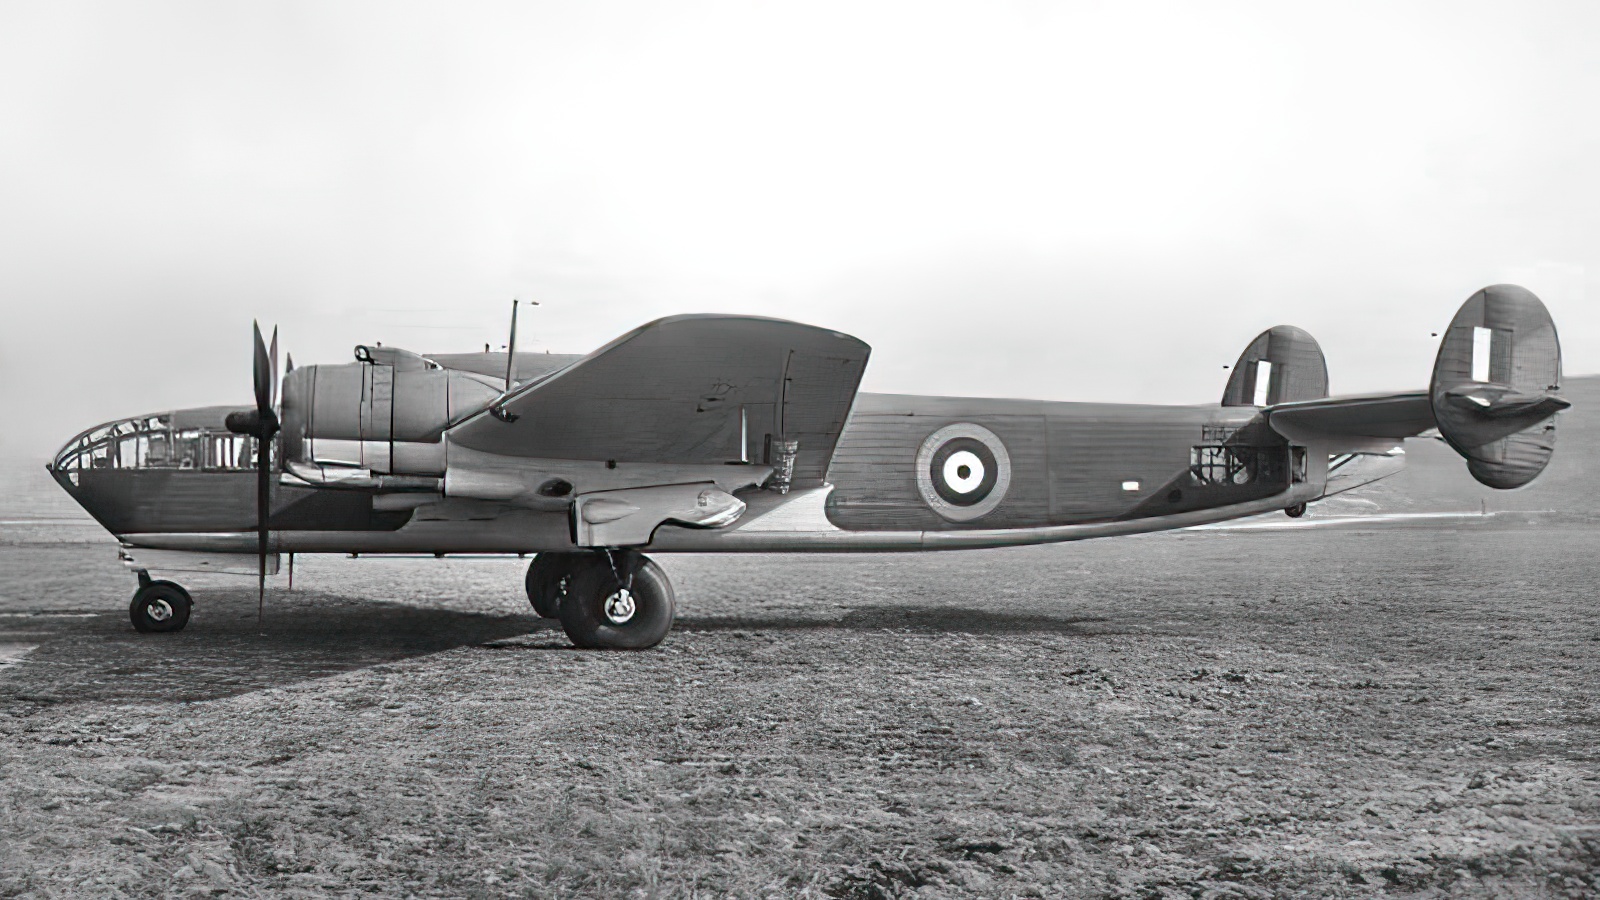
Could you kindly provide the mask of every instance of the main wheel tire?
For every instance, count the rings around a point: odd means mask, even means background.
[[[579,563],[585,562],[588,554],[547,552],[537,554],[529,566],[525,579],[525,588],[529,601],[537,615],[543,618],[558,618],[562,598]]]
[[[186,626],[192,607],[192,598],[181,586],[169,581],[152,581],[136,590],[130,605],[130,617],[135,630],[144,633],[164,633],[180,631]]]
[[[560,609],[560,621],[569,638],[579,648],[640,650],[657,646],[669,633],[675,614],[675,598],[671,585],[664,572],[655,562],[637,554],[617,554],[615,568],[604,554],[597,554],[575,567]],[[619,574],[630,582],[626,590],[618,578]]]
[[[1286,508],[1284,511],[1286,515],[1292,518],[1299,518],[1305,515],[1309,506],[1303,502]]]

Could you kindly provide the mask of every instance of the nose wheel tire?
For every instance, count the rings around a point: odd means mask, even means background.
[[[525,579],[525,587],[528,598],[536,614],[543,618],[558,618],[562,599],[570,583],[573,572],[579,563],[586,562],[589,554],[547,552],[537,554],[529,566]]]
[[[675,596],[664,571],[651,559],[632,553],[596,554],[575,566],[560,606],[560,621],[569,638],[578,648],[646,650],[660,643],[670,630],[675,614]]]
[[[130,617],[135,630],[144,633],[164,633],[180,631],[185,627],[189,619],[192,606],[192,598],[181,586],[169,581],[152,581],[136,590],[130,605]]]

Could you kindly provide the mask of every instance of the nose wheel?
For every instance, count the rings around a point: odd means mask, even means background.
[[[185,627],[189,619],[193,601],[187,591],[175,583],[161,580],[148,580],[147,576],[141,579],[141,585],[135,593],[130,604],[130,617],[134,628],[141,633],[163,633],[180,631]]]

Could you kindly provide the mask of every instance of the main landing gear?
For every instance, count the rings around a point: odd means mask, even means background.
[[[152,580],[142,569],[139,573],[140,586],[133,595],[129,610],[133,626],[137,631],[147,633],[163,633],[180,631],[185,627],[189,619],[193,603],[187,591],[175,583],[163,580]]]
[[[530,602],[538,616],[559,619],[570,640],[580,648],[607,649],[647,649],[660,643],[670,630],[675,613],[675,596],[665,573],[654,561],[634,551],[597,551],[576,553],[540,553],[530,564],[525,583]]]

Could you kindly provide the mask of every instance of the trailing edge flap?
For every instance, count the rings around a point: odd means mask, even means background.
[[[1338,445],[1347,444],[1353,448],[1366,440],[1396,440],[1418,435],[1436,426],[1432,404],[1427,391],[1393,394],[1328,398],[1279,404],[1263,410],[1268,423],[1277,432],[1290,440],[1302,442],[1317,439]]]
[[[446,433],[454,444],[504,456],[662,463],[766,463],[774,462],[783,442],[795,442],[792,484],[820,483],[850,410],[871,349],[864,342],[843,333],[777,319],[727,315],[689,315],[664,318],[644,325],[544,379],[516,391]]]

